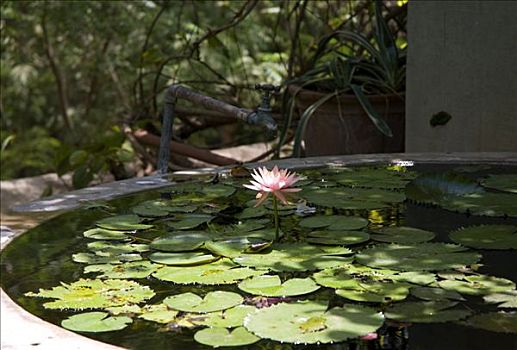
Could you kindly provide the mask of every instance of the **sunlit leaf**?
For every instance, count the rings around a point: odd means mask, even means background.
[[[281,297],[301,295],[311,293],[321,288],[310,278],[295,278],[289,279],[282,283],[279,277],[275,275],[262,275],[247,279],[239,283],[238,287],[243,291],[254,295],[258,295],[274,297]]]
[[[88,312],[85,313],[74,315],[62,321],[61,324],[64,328],[74,331],[85,332],[104,332],[120,330],[132,323],[132,319],[125,316],[121,316],[111,317],[107,312]]]
[[[214,291],[206,294],[204,298],[201,297],[193,293],[184,293],[171,296],[163,300],[163,303],[169,307],[176,310],[188,312],[205,313],[223,310],[233,307],[242,303],[243,299],[239,294],[231,292],[219,291]]]

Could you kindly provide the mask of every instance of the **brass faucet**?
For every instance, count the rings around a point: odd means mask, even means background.
[[[164,101],[164,109],[161,138],[157,165],[159,174],[163,174],[167,173],[169,158],[170,160],[170,142],[172,134],[172,130],[174,114],[174,108],[178,98],[187,100],[211,110],[219,111],[227,115],[244,121],[250,124],[265,126],[268,132],[276,133],[277,129],[277,125],[272,116],[270,101],[273,93],[278,93],[281,87],[268,84],[261,85],[257,84],[254,89],[263,91],[261,105],[255,110],[243,109],[194,91],[180,85],[172,85],[167,89]]]

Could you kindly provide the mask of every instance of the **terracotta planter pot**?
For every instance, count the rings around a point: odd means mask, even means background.
[[[336,98],[331,99],[317,109],[309,121],[303,138],[305,147],[305,156],[313,156],[366,153],[392,153],[404,151],[405,129],[405,107],[404,94],[398,95],[376,95],[369,97],[369,101],[382,118],[386,121],[393,133],[393,137],[387,137],[378,130],[367,115],[354,95],[343,95],[339,97],[339,106]],[[300,116],[311,105],[322,98],[326,94],[303,89],[296,96],[296,107]],[[296,86],[289,86],[289,92],[293,95],[300,88]]]

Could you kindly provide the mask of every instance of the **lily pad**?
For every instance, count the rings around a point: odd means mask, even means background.
[[[205,264],[218,259],[219,257],[201,252],[195,252],[173,253],[156,252],[149,255],[149,259],[154,262],[161,264],[168,265],[172,265],[179,266],[188,265]]]
[[[458,245],[439,243],[421,243],[417,244],[380,244],[364,250],[355,256],[357,261],[364,265],[380,268],[388,268],[396,270],[414,271],[415,270],[443,270],[459,268],[476,263],[482,257],[478,253],[467,251],[467,248]]]
[[[304,191],[304,197],[309,203],[327,207],[342,209],[379,209],[389,207],[391,203],[399,203],[404,201],[406,197],[403,193],[378,189],[346,188],[317,188]]]
[[[361,231],[314,231],[309,233],[307,238],[307,242],[315,244],[338,245],[352,245],[361,243],[369,240],[369,234],[365,232]]]
[[[281,272],[284,271],[309,271],[322,269],[332,267],[351,262],[351,258],[339,256],[336,255],[344,255],[353,253],[350,249],[341,247],[328,247],[299,243],[292,244],[276,244],[270,252],[263,254],[259,253],[255,254],[243,254],[232,260],[239,265],[272,270]]]
[[[238,286],[242,291],[255,295],[274,297],[283,297],[301,295],[311,293],[321,288],[310,278],[295,278],[289,279],[282,283],[279,276],[273,275],[263,275],[261,276],[257,276],[240,282]]]
[[[463,301],[465,300],[460,294],[455,291],[432,287],[415,287],[411,289],[411,294],[417,297],[417,298],[429,301],[446,300],[452,300]]]
[[[467,246],[479,249],[517,249],[517,226],[509,225],[479,225],[477,226],[470,226],[456,230],[450,233],[450,238],[455,242]]]
[[[493,303],[498,304],[498,308],[517,308],[517,290],[511,290],[500,293],[490,294],[483,297],[484,301],[488,303]]]
[[[120,330],[125,328],[132,322],[131,318],[124,316],[111,317],[107,312],[88,312],[71,316],[60,323],[65,328],[73,331],[86,332],[104,332]]]
[[[247,315],[257,310],[254,306],[248,305],[237,305],[237,306],[221,311],[208,313],[200,315],[198,314],[193,314],[192,321],[193,324],[206,326],[213,327],[218,327],[229,328],[238,327],[243,325],[244,319]],[[189,317],[189,313],[184,316]]]
[[[93,251],[95,254],[103,256],[110,256],[114,255],[130,253],[139,252],[145,252],[149,250],[149,246],[146,244],[139,244],[125,243],[105,241],[94,241],[87,244],[89,250]]]
[[[252,253],[261,251],[269,247],[272,243],[272,241],[266,239],[254,237],[233,237],[231,238],[220,239],[211,241],[206,241],[204,244],[204,248],[216,255],[232,258],[239,256],[242,253]]]
[[[314,216],[305,218],[300,221],[300,226],[310,228],[325,228],[329,230],[359,230],[363,228],[368,225],[368,220],[360,217],[351,216],[331,215],[321,215],[319,216]]]
[[[472,316],[463,323],[465,325],[486,330],[494,332],[504,333],[508,333],[517,334],[517,312],[491,312]]]
[[[457,321],[465,318],[471,314],[470,310],[462,309],[450,309],[458,303],[451,301],[442,301],[403,302],[403,303],[395,304],[386,310],[384,314],[387,318],[399,321],[421,323],[435,323]]]
[[[240,213],[236,215],[236,219],[237,218],[241,220],[261,217],[266,215],[270,213],[268,211],[265,207],[261,206],[259,207],[250,207],[246,208]]]
[[[201,191],[209,197],[212,198],[225,197],[225,198],[230,196],[234,194],[236,190],[236,188],[222,184],[217,184],[215,185],[214,185],[203,187]]]
[[[193,293],[184,293],[168,297],[162,302],[172,309],[186,312],[205,313],[223,310],[233,307],[242,303],[244,299],[239,294],[231,292],[220,291],[208,292],[204,298],[203,298]]]
[[[24,295],[31,297],[51,298],[59,300],[45,303],[43,306],[48,309],[77,309],[102,308],[125,305],[126,304],[135,304],[152,298],[155,294],[149,287],[141,285],[134,281],[118,280],[81,279],[70,284],[62,283],[62,285],[48,290],[40,289],[38,293],[29,292]]]
[[[396,301],[404,300],[409,293],[409,285],[402,283],[385,282],[373,281],[367,282],[358,282],[356,286],[348,286],[344,289],[337,289],[336,294],[340,296],[351,300],[363,302],[377,302],[386,303]]]
[[[333,308],[327,311],[327,302],[307,301],[291,303],[282,303],[266,308],[260,309],[248,315],[244,322],[245,328],[259,337],[288,343],[301,344],[330,343],[338,342],[357,337],[376,331],[384,322],[383,315],[372,308],[359,305],[347,305]]]
[[[517,174],[499,174],[495,175],[490,175],[485,179],[480,182],[485,187],[501,191],[513,193],[517,193]]]
[[[169,252],[173,252],[190,251],[195,250],[201,247],[205,241],[210,240],[213,236],[206,232],[197,231],[199,232],[179,233],[175,233],[169,234],[163,237],[160,237],[152,241],[150,245],[153,249]]]
[[[392,170],[385,168],[349,168],[341,171],[330,178],[339,183],[347,186],[356,187],[376,188],[385,189],[403,189],[409,181],[416,176],[415,172],[404,171],[406,172]]]
[[[384,227],[377,229],[373,230],[374,233],[370,235],[371,238],[377,241],[392,243],[399,243],[403,244],[408,243],[417,243],[424,242],[432,240],[436,235],[432,232],[412,227],[399,226],[395,227]]]
[[[83,233],[84,236],[88,238],[94,239],[105,240],[129,240],[129,238],[126,233],[130,233],[126,231],[106,230],[108,229],[97,228],[93,228],[95,229],[90,229],[84,232]]]
[[[179,312],[175,310],[169,310],[166,304],[161,304],[153,305],[149,305],[143,308],[139,317],[145,320],[164,324],[173,322],[176,318]]]
[[[108,217],[97,221],[96,225],[101,228],[109,230],[129,231],[134,230],[143,230],[148,229],[153,227],[153,225],[141,224],[143,219],[136,215],[117,215],[119,216]]]
[[[222,346],[226,347],[237,346],[243,346],[253,344],[260,340],[260,338],[247,331],[244,327],[238,327],[230,331],[228,329],[220,327],[215,327],[211,328],[206,328],[196,332],[193,339],[199,343],[217,348]]]
[[[472,275],[468,276],[466,275],[461,279],[450,279],[439,281],[438,284],[441,288],[456,291],[463,294],[476,295],[486,295],[499,292],[503,292],[511,290],[515,288],[515,283],[512,281],[507,279],[485,275]]]
[[[185,214],[177,217],[181,219],[178,221],[168,221],[167,224],[170,228],[178,230],[185,230],[192,229],[204,223],[211,221],[215,216],[204,214]]]
[[[254,276],[258,276],[267,272],[265,269],[261,271],[239,266],[226,259],[221,259],[213,263],[196,266],[186,266],[176,267],[170,266],[161,268],[152,276],[163,281],[168,281],[180,284],[202,284],[206,285],[229,284],[235,283],[241,280]]]
[[[119,264],[123,262],[135,261],[142,260],[142,258],[140,254],[133,253],[113,255],[104,256],[91,253],[87,253],[82,252],[72,255],[72,260],[79,263],[94,264]]]
[[[149,276],[158,269],[161,265],[154,264],[148,261],[138,261],[115,265],[111,264],[93,265],[86,266],[84,270],[85,273],[99,272],[103,273],[97,277],[99,278],[122,279],[132,279],[145,278]]]

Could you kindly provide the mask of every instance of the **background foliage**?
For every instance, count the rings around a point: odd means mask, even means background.
[[[240,106],[254,108],[259,102],[258,93],[252,89],[255,83],[266,82],[281,85],[311,69],[311,60],[320,39],[336,30],[355,30],[372,39],[372,26],[368,9],[373,4],[369,1],[330,0],[324,1],[294,0],[186,1],[86,1],[76,2],[54,1],[3,1],[1,5],[1,145],[2,179],[30,176],[47,172],[74,173],[74,187],[85,186],[101,172],[111,172],[117,180],[153,170],[155,149],[141,144],[132,135],[133,130],[144,129],[158,136],[162,93],[171,83],[180,83]],[[186,141],[198,147],[214,148],[267,140],[260,130],[243,124],[232,124],[223,118],[208,118],[190,105],[175,126],[177,141]],[[405,2],[385,1],[383,7],[392,30],[398,33],[399,45],[405,45]]]

